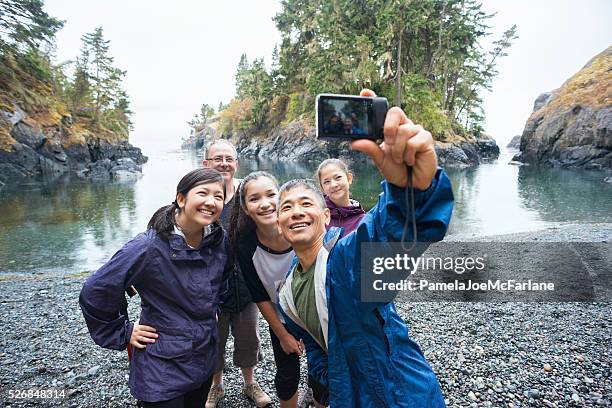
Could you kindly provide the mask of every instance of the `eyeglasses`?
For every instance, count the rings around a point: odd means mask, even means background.
[[[232,164],[237,161],[237,159],[231,156],[214,156],[216,157],[206,159],[212,161],[216,164],[220,164],[224,162],[224,161],[228,164]]]

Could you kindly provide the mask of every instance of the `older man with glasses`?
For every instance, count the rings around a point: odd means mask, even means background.
[[[244,382],[243,393],[255,402],[258,407],[263,407],[271,404],[271,399],[260,387],[254,377],[254,367],[261,358],[258,328],[258,308],[251,300],[250,294],[236,265],[229,279],[229,285],[228,296],[221,308],[221,312],[218,319],[219,337],[219,355],[211,389],[206,402],[205,408],[214,408],[224,396],[223,371],[225,364],[225,348],[230,329],[234,338],[234,348],[233,359],[234,365],[241,369]],[[222,173],[225,183],[226,192],[225,204],[220,219],[227,231],[230,214],[235,202],[234,195],[239,182],[234,176],[239,165],[236,148],[232,143],[223,139],[211,142],[206,146],[203,166],[215,169]]]

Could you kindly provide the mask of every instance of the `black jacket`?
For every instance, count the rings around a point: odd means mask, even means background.
[[[227,292],[223,298],[223,302],[220,306],[220,310],[223,312],[241,312],[250,303],[252,303],[251,295],[247,287],[235,257],[234,255],[232,258],[233,265],[228,276]],[[231,201],[225,204],[220,220],[223,226],[227,231],[229,223],[230,214],[235,203],[234,198]]]

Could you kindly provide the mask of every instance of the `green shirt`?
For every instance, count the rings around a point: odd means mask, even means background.
[[[325,342],[316,306],[315,295],[314,277],[315,263],[304,273],[299,264],[294,268],[291,288],[292,290],[294,303],[299,317],[305,325],[307,330],[314,336],[316,341],[325,346]]]

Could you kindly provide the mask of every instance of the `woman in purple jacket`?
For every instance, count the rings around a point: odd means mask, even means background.
[[[358,201],[350,199],[350,186],[353,180],[353,175],[349,170],[347,165],[340,159],[333,158],[324,160],[319,166],[316,175],[322,189],[325,195],[326,206],[330,209],[330,222],[326,227],[328,231],[332,227],[341,227],[345,229],[345,235],[356,229],[365,213]]]
[[[228,260],[229,248],[225,233],[217,221],[223,208],[225,193],[222,175],[218,171],[210,169],[197,169],[184,176],[177,186],[176,199],[171,205],[160,208],[149,221],[148,230],[138,235],[117,252],[113,257],[87,280],[81,292],[79,302],[92,338],[99,346],[122,351],[130,344],[135,348],[130,365],[129,385],[132,395],[139,400],[140,406],[172,408],[202,407],[211,384],[217,351],[217,334],[216,317],[224,273],[230,264]],[[141,297],[141,318],[133,324],[128,318],[125,291],[133,286]]]

